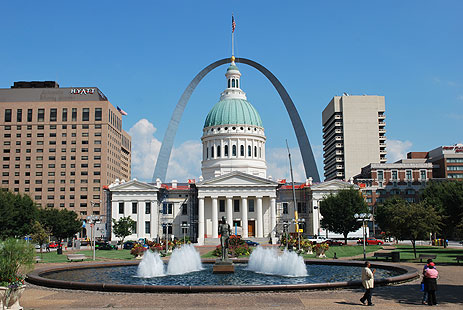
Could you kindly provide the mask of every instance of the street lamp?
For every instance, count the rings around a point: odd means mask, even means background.
[[[87,216],[87,220],[90,225],[91,231],[91,243],[93,243],[93,260],[97,259],[96,258],[95,247],[95,224],[100,220],[100,216],[94,215],[90,215],[92,216]]]
[[[287,234],[289,225],[287,221],[284,221],[283,224],[283,235],[285,239],[286,245],[286,251],[288,248],[288,238]]]
[[[297,224],[296,226],[298,229],[297,234],[298,232],[298,249],[299,251],[301,247],[300,244],[300,230],[302,229],[298,228],[302,225],[301,224],[305,223],[305,219],[303,218],[299,218],[301,219],[294,219],[291,221],[295,224]]]
[[[363,255],[365,261],[366,259],[366,234],[365,223],[371,218],[371,214],[367,213],[363,213],[359,214],[355,214],[354,216],[357,220],[362,222],[363,238]]]
[[[165,254],[167,257],[168,249],[168,238],[169,232],[168,230],[169,226],[172,226],[172,223],[166,222],[165,221],[162,225],[164,228],[165,226],[165,232],[166,230],[165,237]]]
[[[186,223],[182,223],[181,226],[183,232],[184,238],[184,245],[185,243],[185,235],[190,226],[190,224]]]

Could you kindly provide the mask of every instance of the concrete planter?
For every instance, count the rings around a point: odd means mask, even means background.
[[[0,286],[0,309],[3,309],[3,302],[6,296],[6,294],[8,289],[9,288],[5,287]]]
[[[19,300],[21,296],[24,291],[26,286],[24,285],[23,285],[19,287],[12,290],[8,289],[3,300],[4,304],[3,303],[3,307],[8,310],[21,310],[24,308],[19,304]]]

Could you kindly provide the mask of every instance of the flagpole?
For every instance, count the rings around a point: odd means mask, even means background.
[[[232,56],[234,56],[234,17],[232,12]]]

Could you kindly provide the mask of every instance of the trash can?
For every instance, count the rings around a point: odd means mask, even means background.
[[[400,262],[400,252],[391,252],[392,257],[391,258],[392,262]]]
[[[57,250],[57,254],[60,255],[64,252],[63,251],[61,247],[58,247]]]

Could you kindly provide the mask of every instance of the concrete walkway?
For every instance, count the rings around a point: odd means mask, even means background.
[[[28,284],[26,290],[21,299],[21,305],[28,309],[106,309],[111,308],[132,310],[143,309],[280,309],[356,309],[364,307],[360,304],[359,300],[363,293],[362,289],[352,289],[317,291],[280,292],[246,293],[216,293],[194,294],[151,294],[107,293],[87,291],[76,291],[44,288]],[[374,288],[373,301],[376,309],[411,309],[427,307],[421,304],[420,279],[397,285]],[[438,307],[446,309],[463,309],[463,265],[442,265],[437,267],[440,273],[439,284],[439,289],[437,293]],[[421,269],[424,264],[406,263],[406,265]],[[197,249],[202,253],[210,251],[211,247],[201,247]]]

